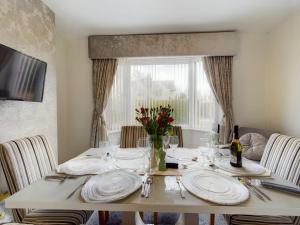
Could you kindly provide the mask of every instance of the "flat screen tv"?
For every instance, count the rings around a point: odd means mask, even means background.
[[[42,102],[43,98],[44,87],[47,64],[44,62],[30,56],[24,54],[6,46],[0,44],[0,100],[14,100],[25,101]]]

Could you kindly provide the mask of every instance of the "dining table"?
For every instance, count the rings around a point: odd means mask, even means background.
[[[217,204],[200,198],[184,189],[185,198],[182,198],[180,188],[177,184],[176,180],[177,174],[181,175],[189,172],[189,167],[181,164],[181,168],[177,170],[173,169],[168,172],[154,174],[149,197],[147,198],[142,197],[140,189],[125,198],[111,202],[87,202],[83,200],[80,189],[76,188],[81,186],[89,175],[84,175],[76,177],[76,179],[67,179],[63,182],[58,182],[45,179],[41,179],[16,193],[5,200],[5,208],[29,208],[42,209],[77,210],[119,211],[123,213],[122,224],[134,224],[134,214],[136,211],[141,212],[178,212],[183,213],[186,225],[194,225],[199,224],[198,214],[232,214],[265,215],[300,216],[300,197],[286,193],[262,187],[258,184],[259,189],[269,196],[272,201],[263,201],[250,193],[249,199],[239,204],[233,205],[227,205]],[[178,148],[169,151],[177,152],[181,155],[197,154],[200,159],[203,152],[201,148]],[[107,152],[103,149],[92,148],[85,151],[77,157],[91,157],[96,156],[103,157]],[[128,169],[136,172],[144,166],[144,162],[136,163],[132,162],[128,164],[133,168],[127,168],[126,164],[110,159],[120,169]],[[207,159],[198,162],[206,169],[213,170],[214,168],[207,164]],[[288,182],[281,179],[271,174],[271,179],[287,184],[292,185]],[[67,198],[73,190],[76,190],[73,195]],[[113,152],[124,151],[118,148]],[[136,164],[138,169],[133,169]],[[196,167],[191,170],[200,169]],[[57,173],[53,170],[53,174]]]

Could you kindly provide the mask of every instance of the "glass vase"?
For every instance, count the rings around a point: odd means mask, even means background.
[[[166,153],[164,149],[163,140],[163,136],[161,135],[152,135],[150,136],[151,146],[151,164],[150,171],[158,170],[159,171],[166,171],[166,163],[165,161]]]

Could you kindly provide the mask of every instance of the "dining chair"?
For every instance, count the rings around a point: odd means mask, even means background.
[[[147,134],[143,127],[142,126],[133,125],[129,126],[122,126],[121,129],[120,148],[135,148],[137,147],[137,143],[139,139],[139,138],[148,136],[147,135]],[[178,147],[183,147],[183,139],[182,130],[181,126],[174,126],[173,129],[173,133],[178,136],[179,142]],[[153,223],[156,224],[158,223],[158,214],[159,213],[155,212],[153,214]]]
[[[122,126],[121,128],[120,147],[121,148],[136,148],[137,141],[142,137],[146,137],[148,135],[142,126],[131,125],[133,126]],[[174,126],[173,130],[174,134],[174,135],[178,136],[179,140],[178,148],[179,147],[183,147],[183,139],[182,130],[181,126]]]
[[[138,212],[136,212],[135,215],[135,225],[146,225],[143,220],[140,213]],[[184,215],[181,213],[179,216],[179,217],[176,223],[174,224],[177,225],[184,225]]]
[[[0,159],[8,186],[11,195],[17,192],[35,182],[41,179],[52,171],[56,169],[57,165],[56,155],[54,153],[46,137],[42,135],[35,136],[11,141],[1,144],[0,149]],[[62,210],[50,210],[28,209],[12,209],[14,221],[18,223],[23,223],[43,225],[56,225],[54,224],[76,225],[85,224],[88,220],[92,212],[88,211]]]
[[[279,134],[272,134],[265,148],[264,153],[260,162],[261,165],[270,170],[274,174],[299,186],[300,184],[300,138],[293,137]],[[264,225],[277,224],[300,225],[300,217],[282,216],[272,216],[236,215],[224,215],[229,225]]]

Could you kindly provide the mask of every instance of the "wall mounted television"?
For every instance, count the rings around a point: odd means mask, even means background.
[[[0,45],[0,100],[16,100],[23,101],[42,102],[43,98],[46,71],[47,67],[47,63],[27,55],[1,44]]]

